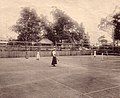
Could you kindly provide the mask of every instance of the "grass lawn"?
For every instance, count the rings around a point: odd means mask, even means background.
[[[0,98],[120,98],[120,57],[118,56],[104,56],[103,61],[101,56],[96,56],[98,57],[94,58],[91,56],[61,56],[60,55],[58,64],[56,66],[58,67],[52,67],[51,65],[51,61],[52,57],[41,57],[40,60],[36,60],[36,58],[31,58],[27,59],[23,58],[0,58]]]

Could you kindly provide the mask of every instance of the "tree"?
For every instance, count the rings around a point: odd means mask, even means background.
[[[62,42],[62,40],[66,40],[67,42],[76,43],[79,41],[83,38],[83,34],[84,32],[83,28],[81,28],[79,24],[71,18],[61,10],[55,7],[54,8],[52,12],[54,18],[53,33],[55,37],[55,41],[58,42]]]
[[[44,37],[45,37],[52,41],[54,44],[55,46],[55,33],[53,31],[53,24],[51,23],[48,24],[50,25],[46,25],[45,28],[47,33],[46,33]]]
[[[120,13],[117,13],[117,14],[113,16],[113,20],[114,30],[114,40],[119,41],[120,39]]]
[[[113,12],[111,12],[113,13],[109,15],[105,18],[102,18],[100,24],[98,25],[99,29],[100,29],[110,34],[111,37],[112,35],[113,43],[114,46],[118,45],[118,41],[120,40],[120,7],[118,6],[116,6]]]
[[[23,8],[20,14],[20,17],[16,23],[17,24],[12,26],[12,30],[16,32],[17,34],[18,32],[18,35],[17,40],[20,41],[30,41],[28,42],[33,41],[39,41],[42,35],[41,32],[42,31],[45,29],[45,20],[43,16],[40,17],[42,18],[38,17],[38,16],[35,10],[33,9],[28,8],[30,7],[27,7]]]
[[[83,35],[83,39],[82,46],[88,48],[90,48],[90,39],[89,41],[90,38],[88,34],[89,33]]]
[[[98,39],[98,42],[102,45],[107,45],[107,41],[108,42],[104,35],[102,37],[101,35]]]

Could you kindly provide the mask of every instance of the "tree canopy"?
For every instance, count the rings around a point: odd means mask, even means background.
[[[102,45],[107,45],[107,41],[108,42],[104,35],[103,35],[98,38],[98,42]]]
[[[116,40],[120,40],[120,13],[119,13],[115,15],[114,14],[113,19],[114,31],[114,39]]]
[[[112,34],[113,43],[114,45],[118,45],[118,41],[120,40],[120,10],[118,6],[116,6],[116,7],[112,14],[108,15],[106,18],[102,18],[100,24],[98,25],[99,29],[100,29],[110,34],[111,36]]]
[[[56,41],[59,42],[63,40],[67,39],[68,42],[72,42],[74,43],[78,41],[83,38],[84,28],[80,26],[83,26],[81,25],[80,25],[70,17],[61,10],[55,7],[52,12],[52,14],[54,18],[53,31],[56,37]]]
[[[39,17],[38,16],[35,10],[33,9],[28,8],[30,7],[27,7],[23,8],[20,14],[20,17],[16,23],[17,24],[12,26],[12,30],[16,32],[17,34],[18,32],[18,36],[17,40],[20,41],[39,41],[41,37],[43,31],[44,33],[45,31],[45,26],[46,26],[45,22],[45,18],[43,16]]]
[[[26,41],[33,42],[31,41],[37,42],[44,37],[48,38],[50,40],[55,44],[60,42],[60,44],[63,40],[70,43],[78,43],[83,42],[80,40],[87,40],[82,36],[85,34],[85,30],[82,23],[80,24],[79,24],[74,20],[66,14],[61,10],[55,7],[51,12],[53,16],[54,20],[54,22],[52,23],[49,22],[45,16],[41,15],[39,17],[34,9],[30,9],[29,7],[24,7],[26,8],[23,8],[20,14],[20,18],[17,20],[16,25],[14,25],[12,26],[12,30],[19,34],[17,40],[20,41]]]

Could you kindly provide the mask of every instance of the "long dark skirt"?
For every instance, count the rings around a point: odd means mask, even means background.
[[[52,61],[52,65],[58,64],[57,63],[57,58],[53,56]]]

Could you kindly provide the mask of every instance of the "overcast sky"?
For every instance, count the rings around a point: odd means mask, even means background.
[[[52,16],[50,15],[50,11],[53,9],[50,7],[54,6],[58,7],[75,20],[79,23],[83,22],[84,28],[85,26],[85,31],[89,33],[90,37],[91,44],[92,43],[96,43],[98,37],[102,35],[105,35],[108,40],[110,40],[110,36],[105,32],[102,31],[97,28],[99,23],[100,23],[100,19],[105,17],[112,13],[115,8],[116,5],[120,5],[120,0],[0,0],[0,37],[7,37],[5,36],[11,37],[9,36],[14,37],[16,36],[15,32],[10,31],[8,28],[13,25],[14,25],[17,20],[18,19],[19,19],[21,8],[22,7],[30,7],[36,9],[38,15],[43,14],[47,16],[50,21],[52,21]]]

